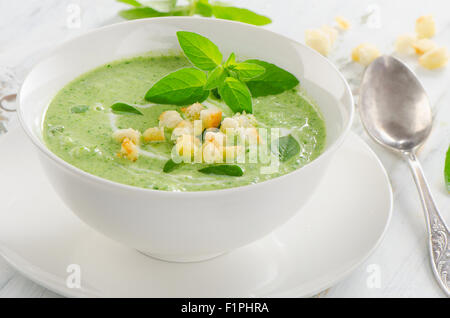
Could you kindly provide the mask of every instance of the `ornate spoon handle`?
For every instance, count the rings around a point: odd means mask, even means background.
[[[412,152],[406,154],[413,176],[419,192],[426,219],[427,227],[429,238],[429,248],[432,268],[435,276],[440,286],[449,298],[450,296],[450,247],[449,243],[450,237],[450,233],[448,228],[441,216],[437,208],[420,164],[415,154]]]

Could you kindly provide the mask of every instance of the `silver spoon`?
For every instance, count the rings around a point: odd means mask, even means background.
[[[421,200],[425,215],[428,230],[429,248],[432,268],[436,279],[446,295],[450,297],[450,235],[449,230],[437,208],[431,193],[420,164],[416,156],[416,151],[425,141],[430,133],[432,125],[432,114],[429,100],[422,86],[412,71],[403,63],[397,59],[389,56],[382,56],[375,60],[365,71],[361,86],[359,104],[359,110],[362,121],[369,135],[377,142],[398,153],[409,163]]]

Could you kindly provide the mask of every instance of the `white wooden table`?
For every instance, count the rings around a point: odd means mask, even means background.
[[[450,48],[450,2],[446,0],[421,1],[417,0],[348,0],[344,1],[326,0],[317,1],[297,0],[260,0],[230,1],[270,16],[274,21],[267,28],[303,42],[304,29],[332,23],[335,16],[341,15],[352,21],[352,29],[339,38],[336,49],[330,59],[335,62],[356,90],[362,68],[349,62],[350,50],[360,43],[366,41],[374,43],[385,53],[390,54],[393,50],[393,43],[397,35],[414,30],[414,20],[422,14],[432,14],[437,21],[438,33],[434,40]],[[371,257],[342,282],[322,293],[321,297],[443,297],[430,271],[427,248],[425,224],[418,196],[407,166],[397,158],[369,140],[362,129],[357,117],[353,129],[369,143],[381,159],[389,173],[394,191],[394,211],[391,223],[383,242]],[[12,69],[21,81],[33,64],[56,44],[94,28],[121,21],[116,13],[127,6],[111,0],[29,0],[25,1],[0,1],[0,66]],[[420,68],[415,58],[408,58],[407,62],[416,72],[425,86],[433,104],[435,123],[431,136],[419,156],[422,162],[436,200],[446,220],[450,224],[450,196],[447,192],[443,180],[444,157],[450,142],[450,68],[436,71],[428,71]],[[15,271],[0,256],[0,297],[57,297],[57,295],[32,282]],[[73,23],[72,16],[80,11],[80,24]]]

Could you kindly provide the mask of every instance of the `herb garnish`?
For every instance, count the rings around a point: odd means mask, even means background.
[[[280,161],[284,162],[297,155],[300,151],[300,146],[296,139],[291,135],[286,135],[288,136],[283,136],[279,138],[276,142],[275,149],[273,149],[274,154],[278,156]]]
[[[133,6],[134,8],[120,11],[119,15],[128,20],[145,18],[171,16],[190,16],[197,14],[206,17],[211,17],[213,16],[220,19],[233,20],[255,25],[265,25],[271,23],[271,19],[265,16],[256,13],[247,9],[229,6],[221,2],[219,3],[212,3],[208,0],[190,0],[188,5],[182,6],[177,6],[177,0],[155,1],[147,1],[145,5],[139,1],[133,0],[116,0],[118,1]]]
[[[233,176],[240,176],[244,175],[242,170],[239,166],[235,165],[227,165],[223,164],[221,165],[214,165],[203,168],[198,170],[200,172],[206,174],[224,175]]]
[[[169,159],[165,164],[163,168],[163,172],[167,173],[171,172],[182,164],[183,163],[177,163],[175,162],[171,159]]]
[[[151,102],[165,104],[185,105],[204,101],[209,95],[211,90],[214,97],[221,98],[235,112],[243,112],[252,113],[252,97],[278,94],[296,86],[299,82],[295,76],[273,64],[254,59],[241,62],[237,62],[234,52],[230,54],[225,63],[222,63],[223,55],[212,41],[196,33],[184,31],[178,31],[177,35],[180,46],[186,56],[196,68],[183,68],[167,75],[154,84],[146,94],[145,99]]]
[[[121,115],[125,114],[125,115],[129,114],[136,115],[143,115],[139,110],[132,106],[125,103],[119,102],[115,103],[111,106],[111,111],[116,114],[121,114]]]

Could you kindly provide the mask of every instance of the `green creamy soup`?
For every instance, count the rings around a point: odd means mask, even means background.
[[[204,174],[197,170],[211,165],[204,163],[184,163],[169,173],[163,172],[163,167],[170,157],[174,144],[168,135],[165,142],[153,143],[141,142],[139,152],[139,157],[135,162],[116,156],[122,146],[111,137],[116,129],[134,128],[142,133],[150,127],[158,127],[158,116],[165,110],[180,110],[181,106],[169,105],[149,104],[144,98],[146,92],[156,82],[169,73],[184,67],[191,66],[186,57],[175,55],[168,56],[143,56],[117,61],[100,67],[82,75],[64,87],[54,98],[48,108],[43,125],[44,139],[49,149],[65,161],[91,174],[121,183],[144,188],[172,191],[200,191],[236,187],[256,183],[286,174],[301,167],[317,157],[324,148],[326,136],[324,121],[317,109],[304,95],[299,88],[290,90],[277,95],[258,97],[253,100],[253,113],[258,122],[258,127],[281,128],[280,136],[289,132],[300,144],[300,152],[285,162],[281,162],[277,171],[269,174],[261,173],[261,168],[271,163],[237,163],[245,173],[241,176],[235,176]],[[110,106],[119,101],[136,106],[144,115],[116,115],[111,112]],[[223,111],[223,118],[233,116],[233,112],[220,100],[211,97],[202,103],[205,107],[220,107]]]

